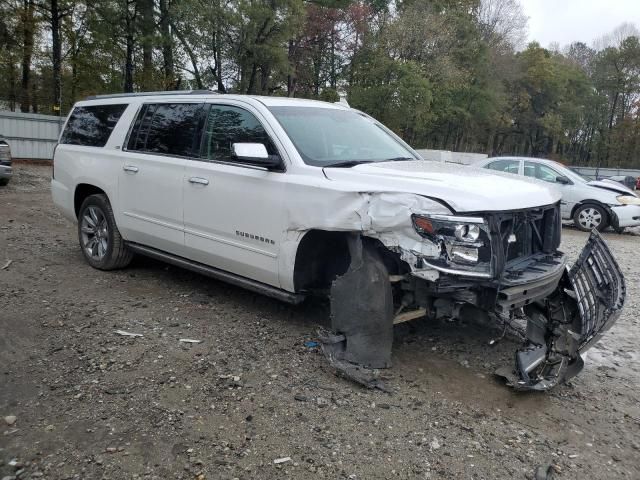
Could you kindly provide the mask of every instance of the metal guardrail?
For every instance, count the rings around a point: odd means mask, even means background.
[[[604,167],[600,168],[592,167],[570,166],[568,167],[580,174],[590,177],[596,177],[596,174],[599,178],[603,177],[618,176],[625,176],[640,177],[640,169],[618,168]]]

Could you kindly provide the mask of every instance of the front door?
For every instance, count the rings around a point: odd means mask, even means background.
[[[270,171],[243,163],[233,156],[232,143],[263,143],[270,155],[279,153],[260,119],[260,113],[234,104],[221,105],[212,104],[207,115],[200,159],[187,161],[184,182],[184,214],[185,242],[188,258],[246,277],[278,287],[278,254],[283,235],[283,199],[285,175],[282,171]]]
[[[573,189],[571,184],[558,183],[557,178],[563,176],[563,175],[547,165],[541,163],[525,161],[524,166],[524,174],[527,176],[551,183],[559,190],[562,196],[561,201],[561,218],[566,219],[571,218],[571,212],[576,202],[572,195]]]

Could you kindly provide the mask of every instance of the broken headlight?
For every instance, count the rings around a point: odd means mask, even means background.
[[[439,256],[434,258],[423,258],[427,264],[437,269],[454,273],[489,276],[491,267],[491,250],[487,224],[482,217],[467,217],[451,215],[412,215],[412,221],[414,228],[419,235],[435,243],[439,248]]]

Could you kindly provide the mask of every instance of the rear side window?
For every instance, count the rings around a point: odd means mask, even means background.
[[[519,161],[515,160],[499,160],[488,164],[488,168],[493,170],[500,171],[517,174],[519,173]]]
[[[185,103],[165,103],[161,104],[145,104],[139,113],[130,136],[127,148],[129,150],[188,157],[197,157],[199,152],[199,142],[198,127],[203,110],[203,104]]]
[[[114,128],[128,104],[111,104],[109,105],[99,105],[79,107],[74,108],[61,137],[61,143],[86,146],[103,147],[106,143]]]

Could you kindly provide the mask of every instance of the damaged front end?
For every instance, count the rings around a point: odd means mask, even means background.
[[[546,390],[569,379],[579,373],[584,365],[581,355],[591,346],[610,328],[620,315],[625,299],[625,285],[623,275],[615,259],[599,233],[594,230],[575,264],[564,272],[556,290],[543,301],[536,302],[523,308],[528,318],[525,345],[515,354],[515,368],[501,373],[516,390]]]
[[[545,207],[509,212],[478,214],[463,217],[444,214],[422,215],[413,210],[410,223],[401,230],[389,222],[389,228],[370,228],[368,232],[351,234],[349,242],[350,267],[331,284],[332,333],[322,336],[323,351],[333,366],[346,376],[366,386],[382,388],[374,370],[390,367],[394,324],[423,316],[431,318],[461,317],[463,313],[497,319],[525,317],[524,345],[515,353],[515,366],[499,372],[517,390],[546,390],[575,376],[583,367],[582,355],[619,317],[625,298],[624,278],[608,247],[598,232],[594,231],[573,267],[566,268],[566,256],[559,251],[561,224],[558,204]],[[389,255],[394,256],[404,270],[390,270]],[[369,212],[374,212],[376,206],[373,202]],[[405,232],[398,239],[397,231]],[[370,215],[379,220],[382,215]]]

